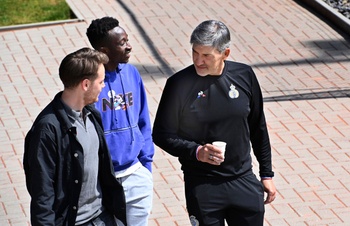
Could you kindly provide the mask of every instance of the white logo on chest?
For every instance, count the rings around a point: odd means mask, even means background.
[[[232,99],[238,98],[239,96],[239,94],[238,89],[237,91],[235,87],[232,83],[230,86],[230,91],[228,93],[229,97]]]

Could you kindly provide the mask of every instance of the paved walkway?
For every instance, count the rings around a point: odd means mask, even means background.
[[[286,225],[350,225],[350,76],[350,37],[337,31],[305,8],[292,0],[269,1],[265,0],[243,1],[145,0],[126,1],[118,0],[69,0],[76,13],[84,21],[0,32],[0,225],[22,226],[29,225],[29,198],[25,185],[22,165],[23,139],[37,114],[62,87],[57,74],[59,63],[66,54],[85,46],[89,46],[85,31],[91,20],[106,15],[117,17],[129,34],[133,50],[131,62],[138,67],[143,77],[148,94],[152,121],[166,79],[169,75],[191,63],[191,47],[188,39],[195,26],[205,19],[220,19],[228,25],[232,33],[232,59],[253,65],[263,90],[267,120],[270,130],[278,196],[274,203],[266,206],[265,225],[281,226]],[[158,148],[154,160],[154,206],[149,226],[189,225],[185,208],[182,175],[177,160]]]

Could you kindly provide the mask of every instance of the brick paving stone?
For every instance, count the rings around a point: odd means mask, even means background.
[[[127,30],[134,54],[130,60],[139,69],[145,83],[152,122],[167,77],[191,63],[191,47],[188,39],[194,27],[203,20],[213,18],[224,21],[230,27],[232,39],[232,59],[252,65],[260,82],[265,101],[266,116],[270,133],[273,155],[273,165],[276,173],[275,182],[279,195],[273,204],[266,206],[265,225],[279,226],[288,225],[350,225],[348,214],[350,210],[350,140],[349,136],[350,122],[350,78],[350,49],[349,36],[338,31],[297,2],[292,0],[272,1],[213,1],[207,2],[184,0],[173,1],[165,0],[156,1],[148,0],[124,1],[68,0],[76,15],[82,20],[78,22],[6,31],[0,31],[0,225],[29,225],[29,196],[26,191],[22,164],[23,150],[23,137],[40,111],[62,87],[58,74],[58,66],[62,58],[68,53],[89,44],[85,34],[87,27],[92,19],[108,15],[118,18],[122,26]],[[189,225],[185,204],[182,173],[177,159],[157,148],[154,160],[154,205],[148,225]],[[253,162],[255,173],[258,165]]]

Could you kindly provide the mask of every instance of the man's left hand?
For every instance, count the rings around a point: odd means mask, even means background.
[[[264,204],[269,204],[275,200],[277,193],[277,191],[272,178],[270,179],[262,179],[262,183],[264,188],[264,190],[267,194],[266,200],[265,200]]]

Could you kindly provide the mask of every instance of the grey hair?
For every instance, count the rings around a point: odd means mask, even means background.
[[[230,45],[231,41],[230,40],[230,32],[226,25],[223,22],[215,20],[207,20],[198,25],[194,30],[191,35],[190,42],[193,46],[193,44],[206,46],[210,46],[215,48],[221,53],[227,49]]]

